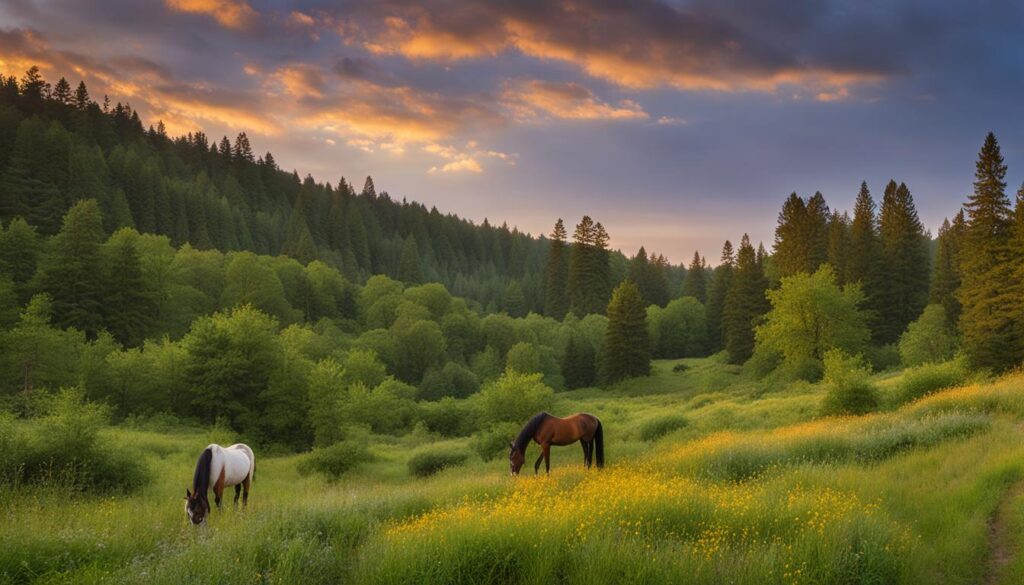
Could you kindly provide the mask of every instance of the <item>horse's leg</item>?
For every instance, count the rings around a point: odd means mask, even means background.
[[[589,468],[589,460],[588,445],[587,441],[581,439],[580,442],[583,451],[584,461],[584,466]]]
[[[544,457],[544,452],[542,451],[535,463],[535,475],[539,472],[539,467]]]
[[[243,508],[247,507],[247,503],[252,477],[251,472],[245,479],[243,482],[243,494],[242,498],[243,504]]]
[[[591,440],[586,443],[587,449],[586,460],[586,464],[587,468],[591,468],[593,462],[594,442]]]
[[[542,455],[544,457],[546,470],[546,474],[550,474],[550,445],[543,446]]]
[[[215,502],[218,509],[222,508],[221,507],[223,493],[225,480],[225,470],[222,469],[221,473],[216,482],[214,486]]]
[[[242,485],[240,483],[235,485],[235,496],[233,502],[233,507],[237,508],[238,503],[241,493]]]

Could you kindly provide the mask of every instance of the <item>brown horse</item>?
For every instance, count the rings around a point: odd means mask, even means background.
[[[601,421],[591,414],[579,413],[565,418],[561,418],[542,412],[531,418],[522,429],[514,441],[510,443],[509,463],[512,476],[518,474],[525,461],[525,451],[531,439],[540,445],[541,453],[535,464],[535,475],[539,470],[541,460],[545,462],[546,472],[550,473],[550,449],[551,445],[564,446],[580,441],[584,452],[584,464],[587,468],[591,467],[596,453],[596,467],[600,468],[604,466],[603,429]]]

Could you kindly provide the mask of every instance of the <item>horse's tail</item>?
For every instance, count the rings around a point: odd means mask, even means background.
[[[603,426],[599,418],[597,420],[597,425],[594,437],[596,460],[596,464],[598,468],[602,468],[604,465],[604,457],[603,434]]]

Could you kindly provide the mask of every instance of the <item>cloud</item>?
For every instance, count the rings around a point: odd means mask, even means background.
[[[212,17],[223,27],[236,30],[248,30],[259,20],[259,14],[244,0],[165,0],[166,6],[172,10],[185,13],[201,14]]]
[[[462,158],[457,160],[447,163],[439,167],[434,165],[427,171],[429,174],[444,173],[457,173],[461,172],[482,173],[483,170],[479,163],[473,158]]]
[[[686,120],[681,118],[668,116],[660,116],[657,120],[657,125],[670,126],[683,126],[687,124]]]
[[[772,92],[785,85],[820,90],[878,81],[892,74],[895,66],[876,58],[861,61],[822,45],[820,27],[834,25],[829,11],[809,7],[788,8],[791,18],[746,19],[739,15],[752,10],[763,12],[752,0],[736,0],[730,11],[709,0],[699,1],[680,7],[656,0],[579,0],[559,3],[426,0],[383,0],[351,8],[344,18],[346,34],[360,38],[365,48],[375,54],[401,55],[412,60],[454,61],[494,56],[511,49],[540,60],[570,63],[589,75],[629,89],[668,87],[684,90],[743,91]]]
[[[645,119],[649,117],[639,104],[631,100],[621,100],[616,106],[601,100],[590,90],[582,85],[572,82],[555,82],[539,80],[516,82],[506,89],[504,98],[519,118],[532,118],[542,114],[561,119],[578,120],[628,120]]]

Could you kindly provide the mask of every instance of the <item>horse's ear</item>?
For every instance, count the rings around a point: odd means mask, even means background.
[[[511,449],[515,449],[514,444],[511,440],[509,443],[510,450]]]
[[[188,488],[186,488],[186,499],[190,498],[191,496],[191,494]]]

